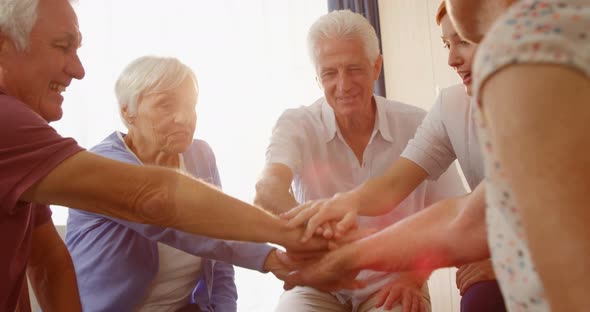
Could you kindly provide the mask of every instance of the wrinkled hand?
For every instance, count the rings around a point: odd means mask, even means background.
[[[331,239],[328,244],[330,250],[334,250],[353,242],[367,237],[376,233],[379,230],[375,228],[356,228],[349,231],[341,237]]]
[[[300,205],[281,215],[282,218],[289,220],[288,226],[294,228],[305,225],[305,231],[302,237],[303,241],[309,240],[315,233],[320,234],[329,239],[333,237],[338,238],[343,237],[348,230],[356,228],[359,205],[356,194],[352,191],[345,193],[338,193],[331,198],[313,201]]]
[[[284,281],[289,273],[302,267],[311,259],[316,258],[326,253],[324,252],[320,253],[306,254],[295,254],[289,255],[285,252],[277,249],[273,249],[268,255],[264,263],[263,269],[272,273],[277,278]]]
[[[375,296],[377,300],[376,307],[380,307],[383,306],[385,310],[391,310],[395,304],[399,302],[401,304],[403,312],[425,312],[430,303],[424,296],[421,289],[425,280],[417,277],[412,273],[408,272],[409,273],[401,273],[400,278],[391,282],[382,288]]]
[[[300,263],[300,268],[290,273],[285,280],[284,289],[289,290],[296,286],[309,286],[322,291],[330,291],[342,289],[353,289],[362,288],[367,285],[363,282],[355,279],[358,274],[360,269],[354,267],[354,249],[349,245],[342,248],[327,253],[319,258],[312,258],[304,260]]]
[[[467,289],[477,282],[495,280],[496,278],[493,268],[491,260],[488,259],[483,261],[472,263],[465,265],[461,266],[456,273],[456,279],[457,287],[460,291],[460,294],[463,295]]]
[[[304,235],[305,228],[301,227],[292,228],[288,226],[286,220],[281,220],[284,222],[283,227],[280,234],[278,234],[276,241],[278,244],[286,248],[289,252],[298,253],[303,253],[323,251],[327,251],[330,245],[329,240],[324,238],[320,236],[315,236],[305,241],[300,238]]]

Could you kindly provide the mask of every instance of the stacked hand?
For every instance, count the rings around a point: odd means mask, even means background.
[[[467,289],[475,283],[482,281],[486,281],[495,280],[496,278],[491,261],[489,259],[478,262],[472,263],[459,267],[459,269],[456,273],[456,279],[457,287],[460,291],[460,294],[463,295]]]
[[[365,283],[355,279],[361,269],[357,269],[354,262],[355,258],[351,253],[355,250],[345,246],[336,250],[326,253],[320,257],[315,257],[308,258],[287,254],[284,263],[291,263],[295,270],[289,273],[285,280],[284,289],[288,290],[298,285],[303,286],[309,286],[324,291],[330,291],[344,289],[355,289],[365,287]]]
[[[350,231],[357,227],[357,222],[358,210],[360,205],[355,192],[350,192],[337,194],[331,198],[308,202],[292,209],[280,216],[288,221],[288,227],[293,228],[301,226],[305,226],[305,230],[301,241],[306,241],[310,239],[315,235],[322,236],[327,239],[335,238],[339,239],[343,237]]]
[[[400,273],[400,277],[386,285],[378,292],[374,295],[377,300],[376,307],[382,307],[386,310],[391,310],[396,303],[400,303],[404,312],[422,312],[427,310],[427,306],[429,306],[429,300],[422,292],[421,288],[426,279],[424,276],[419,276],[412,272]]]
[[[310,202],[294,208],[281,216],[286,222],[282,245],[287,248],[287,252],[273,251],[268,257],[264,268],[270,271],[278,278],[285,281],[284,289],[289,289],[297,285],[305,285],[326,291],[342,289],[353,289],[366,286],[363,282],[355,280],[360,269],[355,268],[353,261],[357,255],[352,255],[357,249],[341,247],[377,232],[372,229],[359,229],[356,222],[357,214],[355,204],[351,205],[354,195],[344,192],[329,199]]]
[[[285,252],[274,248],[267,257],[264,264],[264,270],[272,272],[277,278],[284,281],[284,286],[285,290],[290,289],[297,285],[303,285],[310,286],[325,291],[341,289],[351,289],[360,288],[366,286],[361,282],[354,279],[359,271],[352,268],[350,261],[350,257],[346,254],[338,251],[328,252],[305,252],[301,253]]]

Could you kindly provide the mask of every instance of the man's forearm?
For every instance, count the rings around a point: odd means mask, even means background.
[[[173,228],[190,233],[230,240],[277,243],[287,247],[301,247],[294,236],[299,229],[285,232],[285,221],[263,210],[236,199],[205,183],[172,170],[159,167],[130,165],[108,159],[86,152],[81,152],[64,161],[38,184],[23,194],[23,199],[33,202],[50,203],[106,215],[129,221]]]
[[[293,195],[290,191],[290,185],[284,185],[278,181],[269,181],[269,179],[259,181],[256,185],[256,195],[254,200],[254,204],[259,206],[272,213],[279,214],[288,211],[299,204]]]
[[[303,228],[290,229],[286,227],[287,222],[268,212],[227,195],[209,185],[185,176],[172,175],[167,185],[175,185],[170,190],[174,195],[172,202],[176,209],[169,226],[188,232],[224,239],[255,242],[268,242],[278,244],[294,251],[305,251],[323,249],[327,249],[327,242],[317,238],[304,244],[300,240],[303,233]]]
[[[176,182],[176,187],[168,190],[173,193],[172,204],[176,209],[175,220],[171,220],[170,226],[189,232],[200,232],[208,236],[234,240],[258,242],[277,242],[276,239],[280,234],[285,222],[268,212],[227,195],[219,190],[199,181],[186,177],[171,176],[170,179]]]

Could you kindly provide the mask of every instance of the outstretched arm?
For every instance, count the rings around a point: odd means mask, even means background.
[[[27,190],[20,198],[28,201],[63,205],[131,221],[175,228],[186,232],[224,239],[257,242],[273,242],[295,250],[324,248],[327,243],[317,241],[309,245],[303,245],[297,240],[302,230],[284,232],[286,222],[261,209],[224,194],[217,189],[195,179],[168,169],[148,166],[136,166],[122,163],[83,151],[72,156],[59,165],[38,183]],[[168,207],[165,211],[160,207]]]
[[[337,238],[356,226],[357,215],[370,216],[375,216],[383,214],[393,209],[402,201],[421,183],[428,177],[426,171],[412,161],[401,157],[389,168],[385,175],[367,181],[352,191],[337,194],[331,198],[306,203],[291,210],[283,216],[289,220],[289,226],[295,227],[307,224],[303,240],[309,239],[319,227],[330,221],[337,222],[334,231]]]

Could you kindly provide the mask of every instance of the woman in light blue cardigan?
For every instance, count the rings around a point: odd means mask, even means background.
[[[231,312],[236,311],[237,294],[232,264],[264,272],[267,259],[273,248],[264,244],[232,242],[192,235],[175,230],[130,222],[91,213],[70,209],[66,237],[66,242],[75,266],[82,305],[85,311],[212,311]],[[197,82],[192,70],[174,58],[142,57],[129,65],[118,80],[116,90],[123,120],[129,130],[128,134],[116,132],[90,150],[97,154],[131,164],[168,166],[220,187],[220,180],[213,152],[205,141],[192,139],[196,123]]]

